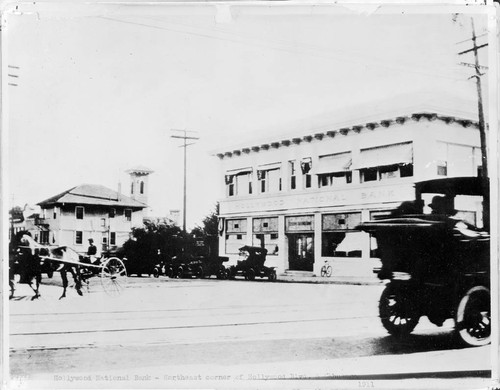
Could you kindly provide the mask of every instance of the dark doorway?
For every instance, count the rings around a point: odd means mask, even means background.
[[[313,234],[288,234],[289,252],[289,269],[299,271],[313,271],[314,255],[314,243]]]

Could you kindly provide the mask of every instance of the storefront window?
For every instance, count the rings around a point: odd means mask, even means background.
[[[235,254],[239,253],[239,249],[246,244],[247,228],[247,219],[233,219],[231,220],[227,220],[226,223],[225,247],[226,253],[231,254]]]
[[[278,242],[278,217],[271,217],[267,218],[253,218],[253,245],[262,247],[268,250],[268,255],[277,255],[279,251]]]
[[[355,230],[355,229],[361,222],[361,212],[351,213],[326,214],[322,216],[322,256],[327,257],[361,257],[362,252],[361,249],[365,233]]]

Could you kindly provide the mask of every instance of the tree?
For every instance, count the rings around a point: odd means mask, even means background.
[[[147,264],[154,263],[158,260],[158,250],[163,255],[170,257],[177,256],[182,249],[183,235],[181,230],[178,226],[161,223],[149,222],[140,228],[133,228],[132,233],[132,238],[125,242],[123,246],[124,250],[124,255],[131,261],[135,261]]]
[[[218,223],[219,207],[219,203],[217,202],[213,211],[202,220],[202,226],[196,226],[191,232],[192,236],[196,238],[198,241],[202,240],[205,248],[204,254],[210,257],[218,255]]]

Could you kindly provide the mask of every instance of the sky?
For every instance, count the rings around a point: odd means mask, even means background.
[[[475,70],[457,63],[474,61],[472,54],[457,56],[458,52],[471,48],[472,15],[479,44],[487,42],[487,16],[462,13],[465,8],[432,11],[428,8],[393,7],[367,8],[276,3],[200,4],[89,4],[80,3],[52,4],[37,2],[13,7],[4,14],[2,22],[2,77],[17,86],[4,85],[3,152],[7,155],[4,169],[10,205],[33,204],[80,184],[100,184],[116,190],[120,181],[124,192],[129,189],[128,169],[139,165],[151,168],[149,202],[151,215],[164,216],[172,209],[182,209],[182,148],[171,129],[185,129],[198,139],[188,150],[188,227],[193,227],[212,211],[221,194],[223,177],[214,150],[276,134],[300,126],[306,135],[349,109],[355,119],[358,106],[374,109],[399,104],[411,105],[429,99],[452,106],[459,100],[474,112],[477,97],[474,80],[469,79]],[[480,63],[488,66],[487,49],[482,49]],[[486,89],[488,81],[486,72],[483,81]]]

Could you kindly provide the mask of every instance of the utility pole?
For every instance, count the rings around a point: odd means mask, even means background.
[[[475,78],[478,98],[478,121],[480,137],[482,160],[482,167],[483,189],[484,198],[483,201],[483,224],[485,229],[489,231],[490,225],[490,214],[489,210],[490,206],[490,201],[488,179],[488,166],[487,147],[486,132],[482,97],[481,78],[483,74],[480,70],[485,67],[479,66],[478,49],[488,46],[488,43],[477,46],[477,37],[475,32],[474,21],[471,17],[472,33],[472,38],[473,48],[463,51],[457,54],[462,55],[470,52],[474,52],[474,64],[461,63],[462,65],[474,67],[476,73],[469,78]]]
[[[180,132],[184,135],[171,135],[171,138],[183,139],[183,145],[179,146],[184,148],[184,154],[183,158],[184,162],[183,183],[183,232],[186,233],[186,200],[187,196],[186,195],[187,189],[186,183],[187,161],[186,154],[187,156],[187,147],[194,144],[194,142],[188,144],[186,140],[198,140],[199,137],[188,136],[187,133],[189,132],[194,133],[194,131],[180,130],[173,129],[170,131]]]

